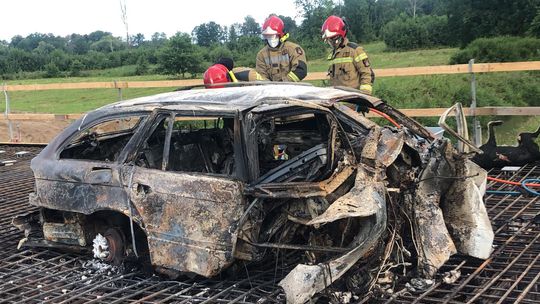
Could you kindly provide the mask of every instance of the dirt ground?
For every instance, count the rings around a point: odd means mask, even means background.
[[[52,140],[55,136],[71,123],[71,121],[59,120],[54,120],[50,121],[12,121],[13,136],[16,140],[16,142],[31,143],[47,143]],[[8,123],[3,119],[0,123],[0,142],[10,142]]]

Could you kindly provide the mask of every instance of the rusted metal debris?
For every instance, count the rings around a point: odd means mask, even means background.
[[[260,262],[280,251],[293,251],[300,260],[280,282],[289,303],[303,303],[332,291],[350,291],[352,296],[381,290],[379,281],[383,275],[391,283],[400,275],[410,277],[415,290],[427,289],[440,268],[456,253],[487,259],[492,249],[493,233],[482,198],[485,188],[485,171],[469,161],[466,151],[457,151],[448,139],[434,139],[426,129],[380,100],[356,92],[300,86],[269,86],[180,92],[119,103],[91,112],[63,132],[32,161],[37,191],[30,196],[30,204],[40,208],[36,212],[15,218],[13,224],[26,233],[19,246],[59,246],[76,250],[93,247],[94,256],[119,264],[133,258],[152,266],[159,272],[174,277],[187,274],[215,277],[238,265]],[[339,103],[346,102],[378,109],[400,123],[400,128],[377,125]]]

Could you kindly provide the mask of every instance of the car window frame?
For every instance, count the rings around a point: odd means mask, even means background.
[[[241,144],[236,141],[242,141],[242,136],[236,130],[241,127],[240,120],[240,115],[239,111],[234,112],[212,111],[184,111],[173,109],[166,109],[160,108],[154,110],[150,116],[145,130],[142,130],[138,141],[134,144],[134,148],[124,161],[125,165],[135,165],[135,160],[145,141],[155,130],[161,122],[161,120],[164,116],[168,125],[164,139],[163,154],[163,160],[165,160],[165,156],[169,157],[172,132],[171,124],[173,124],[176,117],[196,118],[205,117],[219,117],[234,118],[234,123],[233,152],[236,166],[238,166],[239,159],[243,158]],[[175,174],[200,174],[213,177],[235,180],[246,182],[245,169],[239,167],[233,175],[228,175],[216,173],[201,172],[179,171],[165,170],[163,166],[164,161],[162,161],[161,168],[157,169],[151,168],[145,168],[149,170],[158,170],[163,172],[167,172]]]
[[[299,105],[290,105],[290,108],[270,108],[267,110],[262,110],[258,107],[253,108],[248,114],[249,115],[253,110],[257,115],[272,116],[287,116],[285,115],[281,115],[285,110],[289,110],[292,112],[299,112],[289,115],[320,114],[324,114],[336,123],[337,128],[334,133],[331,129],[329,133],[328,143],[333,142],[339,136],[344,136],[345,141],[342,143],[347,145],[347,150],[351,152],[354,156],[354,152],[350,143],[346,137],[345,132],[338,117],[329,108],[323,107],[307,107]],[[323,182],[327,182],[331,177],[322,181],[307,182],[267,183],[261,184],[260,182],[264,175],[259,175],[254,179],[251,172],[248,183],[252,187],[260,188],[266,185],[275,186],[273,185],[282,184],[284,189],[294,188],[300,184],[305,185],[310,184],[317,185]],[[243,139],[246,143],[246,149],[250,150],[256,154],[257,168],[259,172],[258,164],[259,160],[258,149],[257,145],[253,146],[248,144],[249,140]],[[278,167],[285,165],[285,164],[289,162],[285,162]],[[327,150],[327,153],[335,153],[335,151],[331,152]],[[356,159],[355,156],[352,160]],[[336,136],[333,138],[330,136]],[[258,123],[254,126],[258,125]]]
[[[136,141],[138,136],[147,123],[152,113],[148,111],[136,111],[134,112],[125,112],[108,115],[100,116],[78,128],[63,140],[61,144],[56,149],[54,155],[54,159],[58,161],[62,160],[94,162],[114,164],[123,163],[126,156],[129,152],[129,150],[134,142]],[[98,160],[64,158],[60,158],[61,154],[71,142],[75,138],[83,132],[101,123],[123,117],[132,117],[134,116],[141,116],[141,119],[133,130],[133,134],[129,140],[122,149],[118,157],[115,161],[109,162]]]

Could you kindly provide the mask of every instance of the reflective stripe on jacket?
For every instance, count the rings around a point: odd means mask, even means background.
[[[232,73],[236,81],[233,82],[242,81],[254,81],[267,80],[254,69],[246,67],[238,67],[234,69],[228,73]]]

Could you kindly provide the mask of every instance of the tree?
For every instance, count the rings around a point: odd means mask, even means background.
[[[86,54],[90,49],[90,45],[88,37],[88,35],[72,34],[68,37],[66,49],[69,53],[82,55],[80,54]]]
[[[191,38],[188,34],[179,32],[170,38],[168,42],[158,55],[158,63],[160,67],[160,71],[165,74],[180,75],[185,78],[185,73],[189,73],[194,74],[202,72],[202,57],[200,54],[191,42]]]
[[[127,11],[127,6],[125,0],[120,0],[121,16],[122,21],[125,27],[126,33],[126,41],[128,48],[131,44],[130,43],[130,37],[128,28]]]
[[[137,33],[136,35],[131,37],[130,39],[132,46],[137,47],[141,46],[144,43],[145,39],[144,35],[141,33]]]
[[[165,33],[163,32],[155,32],[151,37],[151,42],[153,46],[158,47],[162,46],[163,45],[167,42],[167,37]]]
[[[540,38],[540,7],[539,5],[537,13],[530,26],[528,30],[527,29],[527,34],[531,36],[538,37]]]
[[[111,35],[107,35],[105,36],[104,36],[98,41],[91,44],[91,49],[94,50],[101,52],[113,52],[116,50],[122,49],[124,46],[122,42],[119,38],[114,37]]]
[[[108,32],[100,31],[95,31],[87,35],[89,43],[93,43],[101,40],[103,37],[108,36],[112,36],[112,33]]]
[[[46,74],[45,73],[45,77],[50,78],[58,77],[60,75],[60,71],[59,69],[54,63],[50,62],[44,66]]]
[[[212,22],[200,24],[193,29],[192,34],[195,39],[196,43],[200,46],[209,46],[213,44],[221,43],[224,39],[224,32],[221,26],[215,22],[211,21]]]
[[[80,61],[76,59],[71,62],[70,69],[70,76],[75,77],[77,77],[81,75],[81,72],[84,68],[84,66],[81,61]]]
[[[410,13],[413,18],[416,18],[417,10],[418,6],[420,6],[422,1],[420,0],[408,0],[410,7]]]
[[[242,35],[247,36],[258,36],[261,34],[261,30],[260,26],[255,20],[253,17],[248,15],[244,19],[244,21],[241,26],[241,30],[240,31]]]
[[[290,33],[294,37],[297,32],[298,27],[295,21],[295,20],[288,16],[278,15],[277,15],[284,23],[284,28],[285,32]]]
[[[210,51],[208,54],[209,58],[208,58],[211,63],[215,62],[219,59],[225,57],[232,58],[233,56],[232,51],[227,48],[223,46],[218,46]]]
[[[368,41],[376,39],[377,33],[374,28],[373,21],[376,9],[375,8],[376,2],[373,0],[344,0],[344,16],[349,27],[351,38],[355,37],[361,41]]]
[[[333,14],[334,6],[332,0],[295,0],[295,4],[302,13],[304,19],[301,25],[300,24],[299,38],[307,39],[308,40],[312,40],[316,37],[320,37],[320,29],[327,17]]]
[[[144,56],[140,56],[138,60],[137,61],[135,72],[136,75],[144,75],[148,73],[149,69],[149,67],[148,62]]]
[[[463,46],[475,39],[481,37],[490,37],[504,35],[518,36],[524,35],[529,28],[535,17],[537,12],[537,8],[540,4],[540,0],[484,0],[480,1],[462,0],[448,0],[448,14],[449,25],[454,35],[454,40]]]

